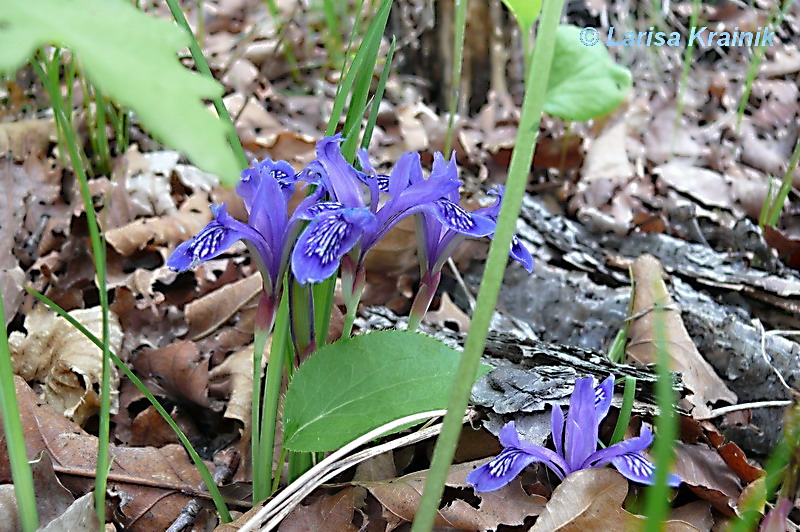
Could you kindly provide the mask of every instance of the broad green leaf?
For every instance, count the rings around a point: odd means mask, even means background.
[[[522,27],[525,35],[528,35],[532,26],[538,17],[542,6],[542,0],[503,0],[503,2],[516,18],[518,24]]]
[[[613,62],[602,42],[598,42],[592,46],[584,45],[581,40],[581,28],[570,25],[560,25],[557,31],[554,60],[552,64],[544,109],[548,113],[561,119],[575,121],[584,121],[599,117],[611,111],[622,102],[631,86],[631,75],[627,69]]]
[[[327,451],[336,449],[377,427],[396,419],[412,414],[446,407],[460,353],[431,337],[407,331],[378,331],[324,346],[302,364],[292,379],[285,398],[284,445],[292,451]],[[486,366],[480,370],[480,375],[487,373],[490,368]]]
[[[0,14],[0,74],[13,72],[32,56],[38,46],[54,44],[72,49],[90,80],[118,103],[134,110],[141,121],[153,135],[167,144],[186,153],[195,165],[220,177],[224,182],[233,183],[238,180],[239,168],[225,136],[225,125],[205,107],[203,100],[221,95],[223,88],[218,82],[184,68],[175,53],[188,45],[191,36],[171,22],[149,16],[135,8],[130,2],[118,0],[26,0],[4,2]]]

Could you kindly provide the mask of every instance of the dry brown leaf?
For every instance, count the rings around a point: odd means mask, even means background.
[[[67,321],[43,306],[38,306],[25,317],[26,334],[15,330],[8,338],[15,372],[27,381],[38,381],[43,383],[42,394],[47,403],[61,414],[80,424],[99,411],[99,392],[102,373],[102,351]],[[75,310],[68,313],[98,337],[102,337],[102,311],[98,306],[88,309]],[[112,351],[118,354],[122,341],[122,331],[116,314],[109,310],[109,343]],[[116,368],[111,369],[111,397],[112,413],[117,411],[119,379]]]
[[[355,511],[355,487],[348,487],[332,495],[324,495],[306,506],[298,505],[282,522],[278,528],[278,532],[302,532],[326,530],[348,532],[356,532],[360,529],[353,524],[353,515]]]
[[[140,218],[124,226],[106,231],[106,238],[109,244],[120,254],[127,255],[150,244],[165,245],[173,245],[191,237],[202,229],[212,217],[206,193],[197,193],[186,200],[176,214],[153,218]]]
[[[39,530],[39,532],[95,532],[100,526],[94,507],[94,492],[89,492],[73,502],[61,515]]]
[[[776,249],[787,265],[794,268],[800,269],[800,239],[792,238],[788,237],[780,230],[768,225],[764,229],[764,238],[769,245]]]
[[[179,444],[180,440],[174,431],[153,406],[149,405],[132,420],[130,426],[130,437],[126,443],[132,447],[141,446],[163,447],[168,444]],[[174,408],[169,413],[171,417],[188,437],[197,436],[198,430],[190,418],[184,415],[180,415],[178,408]]]
[[[134,361],[134,367],[139,373],[170,396],[189,401],[201,406],[208,406],[208,386],[209,376],[208,367],[209,363],[208,358],[205,354],[201,354],[194,343],[189,341],[180,341],[157,350],[145,351],[139,354]]]
[[[674,467],[674,471],[691,490],[702,499],[706,500],[723,513],[730,514],[735,507],[742,490],[738,477],[735,473],[725,462],[716,450],[702,444],[695,445],[676,442],[676,457]]]
[[[397,275],[417,266],[416,254],[417,248],[416,233],[414,227],[414,221],[408,217],[397,224],[381,239],[371,248],[365,259],[366,269],[372,273],[380,273],[388,275]]]
[[[447,526],[461,530],[494,530],[501,524],[516,526],[523,524],[526,517],[538,515],[544,506],[545,498],[538,495],[528,495],[523,489],[518,479],[497,491],[475,494],[481,501],[477,509],[465,501],[458,499],[448,506],[438,511],[435,526]],[[384,516],[390,524],[398,525],[405,521],[413,521],[419,503],[428,471],[422,471],[394,479],[381,482],[356,482],[355,484],[366,488],[385,507]],[[467,488],[466,477],[471,471],[487,460],[452,465],[446,484],[452,487]]]
[[[692,392],[687,398],[694,407],[693,411],[696,416],[707,416],[710,412],[708,405],[721,401],[736,405],[737,397],[726,385],[706,360],[700,354],[684,326],[679,310],[671,309],[665,311],[667,345],[671,358],[672,370],[679,371],[687,388]],[[653,328],[656,315],[652,310],[656,303],[662,306],[670,306],[674,304],[662,279],[663,271],[658,260],[648,254],[637,259],[632,266],[635,285],[635,294],[632,314],[641,316],[631,322],[629,330],[630,342],[627,348],[628,357],[642,364],[651,364],[656,362]]]
[[[658,176],[671,187],[696,199],[704,205],[728,208],[732,205],[733,200],[730,192],[730,188],[724,177],[717,172],[696,166],[687,160],[675,159],[666,164],[654,168],[653,173]]]
[[[166,529],[189,500],[196,496],[207,501],[201,477],[181,446],[172,444],[161,448],[132,448],[110,445],[110,453],[112,458],[108,486],[110,503],[115,502],[118,506],[113,513],[114,522],[129,532],[147,532]],[[28,458],[35,459],[43,452],[53,459],[53,467],[63,485],[74,493],[85,493],[93,488],[97,454],[97,438],[88,434],[40,401],[24,380],[16,376],[15,383]],[[0,482],[8,482],[11,476],[6,454],[0,453]]]
[[[262,288],[262,279],[260,273],[256,273],[243,279],[223,286],[193,301],[185,306],[186,319],[190,326],[188,336],[191,340],[198,340],[211,334],[227,321],[237,312],[253,300],[258,295]]]
[[[441,328],[452,328],[453,324],[459,333],[465,333],[469,331],[471,322],[470,317],[466,314],[456,305],[452,301],[448,293],[442,293],[439,308],[435,311],[430,311],[425,314],[422,322]]]
[[[253,346],[251,345],[237,351],[226,358],[222,363],[211,370],[209,374],[209,388],[216,393],[228,396],[228,401],[223,417],[240,421],[244,427],[243,432],[248,435],[251,423],[253,366]],[[265,357],[261,360],[265,362],[268,357],[268,347],[265,347]]]
[[[391,450],[363,461],[356,468],[353,479],[357,481],[381,481],[397,477],[397,470],[394,458],[394,452]]]
[[[628,481],[615,470],[607,468],[581,470],[569,475],[555,490],[530,532],[583,532],[591,530],[601,530],[605,532],[625,532],[631,530],[644,523],[644,518],[631,513],[621,508],[628,491]],[[664,529],[668,532],[698,532],[697,528],[683,521],[672,520],[665,523]]]
[[[15,493],[13,484],[4,484],[0,486],[0,515],[4,516],[4,519],[0,519],[0,532],[17,532],[23,529],[18,517],[18,512]]]
[[[711,530],[715,523],[711,510],[710,503],[703,501],[695,501],[673,509],[670,514],[669,519],[674,520],[682,521],[690,524],[699,530],[703,531],[707,531]]]
[[[10,154],[14,155],[18,160],[22,160],[29,154],[43,154],[51,141],[57,140],[54,120],[48,120],[24,120],[16,122],[0,123],[0,157]]]

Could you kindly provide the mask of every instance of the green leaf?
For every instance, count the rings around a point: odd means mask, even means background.
[[[542,6],[542,0],[503,0],[503,2],[512,13],[527,36],[533,24],[538,17]]]
[[[388,422],[412,414],[446,407],[460,353],[431,337],[407,331],[378,331],[324,346],[299,367],[292,379],[286,395],[284,423],[284,445],[292,451],[327,451],[336,449],[362,435]],[[480,371],[480,375],[487,373],[490,368],[485,365]]]
[[[581,28],[570,25],[560,25],[556,34],[556,43],[554,60],[552,64],[544,109],[548,113],[564,120],[584,121],[599,117],[611,111],[622,102],[631,86],[631,75],[627,69],[613,62],[602,42],[598,42],[593,46],[584,45],[580,40]]]
[[[223,182],[234,183],[238,180],[239,167],[225,136],[225,125],[205,107],[203,101],[222,94],[223,88],[218,82],[184,68],[175,54],[189,44],[191,36],[171,22],[146,15],[128,2],[117,0],[27,0],[20,2],[4,2],[0,15],[0,73],[10,73],[22,65],[40,45],[55,44],[70,48],[93,83],[118,103],[134,110],[141,121],[153,135],[169,145],[184,152],[197,166],[220,177]]]

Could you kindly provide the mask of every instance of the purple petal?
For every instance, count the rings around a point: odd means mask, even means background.
[[[290,196],[292,192],[292,186],[296,180],[295,172],[291,165],[285,161],[273,161],[268,158],[260,162],[253,160],[252,167],[244,170],[241,175],[241,180],[236,188],[237,193],[243,200],[249,213],[256,202],[255,196],[262,182],[266,177],[275,180],[283,191],[285,196]]]
[[[254,228],[265,238],[271,250],[275,250],[276,255],[281,252],[286,234],[288,223],[288,200],[279,182],[272,174],[271,168],[264,165],[265,172],[261,176],[259,185],[253,198],[253,203],[248,222]],[[270,268],[274,270],[279,266],[276,264],[270,264]],[[281,258],[276,256],[275,260]]]
[[[786,531],[790,530],[788,521],[790,513],[794,506],[790,498],[781,495],[778,500],[777,504],[766,514],[759,527],[759,532],[769,532]]]
[[[512,481],[523,469],[536,460],[536,458],[518,448],[507,448],[490,461],[472,471],[467,477],[466,481],[473,486],[476,492],[494,491],[503,487]]]
[[[628,453],[613,458],[611,462],[621,474],[630,480],[640,483],[650,485],[654,483],[655,466],[649,460],[639,453]],[[667,484],[672,487],[678,487],[682,481],[676,474],[668,474]]]
[[[565,425],[564,455],[571,471],[577,470],[583,467],[584,461],[596,450],[598,434],[598,421],[594,401],[594,384],[592,378],[578,379],[571,397]]]
[[[559,405],[553,405],[551,415],[551,429],[556,450],[558,454],[563,456],[563,434],[565,422],[563,411]]]
[[[495,226],[494,222],[487,217],[473,214],[468,212],[457,204],[447,199],[438,199],[425,205],[425,210],[431,213],[441,224],[450,229],[468,236],[479,237],[486,236],[494,232]]]
[[[212,206],[212,211],[215,217],[199,233],[189,240],[177,246],[167,261],[167,265],[171,268],[179,271],[183,271],[199,263],[216,257],[223,253],[234,243],[239,240],[248,240],[253,244],[263,259],[269,258],[269,250],[260,234],[252,228],[234,219],[228,215],[224,204],[217,206]]]
[[[374,179],[377,184],[379,191],[385,193],[389,193],[389,176],[378,173],[369,161],[368,153],[365,149],[361,148],[356,152],[362,169],[364,173],[360,175],[362,181],[368,184],[368,180]]]
[[[563,479],[568,471],[568,466],[561,456],[553,451],[544,447],[528,442],[519,438],[519,435],[515,427],[515,423],[513,421],[506,424],[500,431],[500,442],[506,448],[518,448],[535,458],[535,460],[543,463]]]
[[[338,202],[334,201],[320,201],[304,206],[301,210],[300,205],[293,215],[293,218],[304,220],[311,220],[322,214],[328,214],[346,208],[345,206]]]
[[[332,137],[325,137],[319,141],[316,146],[317,156],[323,170],[321,178],[330,194],[338,201],[349,207],[364,207],[361,184],[358,171],[345,160],[341,152],[340,144],[343,140],[340,133]]]
[[[512,242],[510,252],[510,257],[522,265],[528,273],[532,273],[534,264],[533,258],[530,252],[526,246],[523,244],[515,234],[512,238]]]
[[[609,463],[615,457],[631,453],[639,453],[649,447],[653,441],[653,434],[646,425],[642,425],[639,436],[627,439],[593,453],[585,460],[581,467],[598,467]]]
[[[521,444],[518,432],[515,426],[515,421],[507,422],[500,430],[499,435],[499,440],[503,447],[520,447]]]
[[[397,196],[409,186],[412,172],[418,172],[421,177],[422,172],[421,168],[420,155],[416,152],[406,152],[401,155],[392,170],[388,183],[388,193],[393,196]]]
[[[324,183],[322,179],[322,175],[325,170],[321,163],[317,160],[315,160],[310,163],[300,172],[296,176],[296,180],[304,181],[304,182],[318,185],[324,187]]]
[[[614,375],[610,375],[594,389],[595,397],[595,406],[597,413],[598,422],[602,421],[607,415],[610,408],[613,396],[614,379]]]
[[[319,282],[331,276],[336,270],[343,255],[349,251],[356,243],[364,230],[374,223],[374,216],[365,207],[356,209],[340,209],[332,213],[324,214],[314,219],[298,238],[292,256],[292,269],[295,276],[300,283]]]
[[[455,158],[455,151],[449,161],[445,161],[443,154],[437,151],[434,155],[434,160],[431,174],[429,178],[435,181],[445,182],[449,181],[459,183],[458,176],[458,170]],[[459,197],[457,189],[453,189],[447,197],[450,200],[457,203]],[[412,179],[412,183],[417,182]]]

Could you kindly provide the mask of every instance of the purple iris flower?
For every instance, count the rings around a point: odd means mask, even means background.
[[[560,406],[553,405],[551,424],[555,451],[521,440],[513,422],[507,424],[500,430],[500,441],[504,448],[499,455],[470,473],[466,480],[479,492],[493,491],[503,487],[516,477],[524,468],[535,462],[542,462],[562,480],[571,473],[582,469],[602,467],[611,463],[625,478],[648,485],[653,483],[655,467],[642,453],[654,441],[650,429],[643,425],[639,436],[631,438],[597,451],[599,426],[609,411],[613,394],[614,377],[610,376],[599,385],[595,387],[593,378],[578,379],[572,395],[566,421]],[[676,475],[669,473],[668,484],[676,488],[682,480]]]
[[[533,271],[533,259],[530,252],[515,234],[512,239],[509,255],[510,257],[521,264],[529,274]],[[505,187],[502,185],[496,185],[494,189],[489,191],[489,195],[497,196],[497,201],[489,207],[475,210],[473,214],[478,215],[482,215],[490,218],[496,223],[502,203]],[[488,237],[493,238],[493,233]]]
[[[248,224],[238,221],[228,214],[224,204],[211,206],[214,219],[194,237],[178,246],[167,261],[168,266],[179,271],[186,270],[200,262],[211,259],[223,253],[236,241],[241,240],[249,247],[262,274],[265,294],[275,297],[280,292],[282,280],[288,264],[292,246],[303,225],[304,216],[318,201],[323,191],[317,190],[303,201],[291,216],[288,204],[298,180],[292,167],[286,162],[267,159],[243,171],[241,180],[235,189],[242,199],[249,214]]]
[[[361,149],[358,155],[364,172],[358,170],[344,160],[340,150],[341,135],[324,138],[317,143],[317,160],[308,167],[305,173],[314,175],[303,179],[319,181],[320,187],[330,194],[332,201],[322,202],[297,215],[312,221],[298,239],[292,257],[293,272],[300,283],[320,282],[335,272],[342,257],[353,249],[357,250],[351,260],[354,278],[361,274],[363,259],[369,249],[403,218],[423,211],[448,229],[472,236],[486,236],[494,230],[494,223],[487,217],[472,217],[449,198],[456,194],[460,183],[446,172],[433,172],[427,180],[423,178],[419,154],[408,152],[400,157],[389,176],[378,175],[369,163],[366,153]]]

